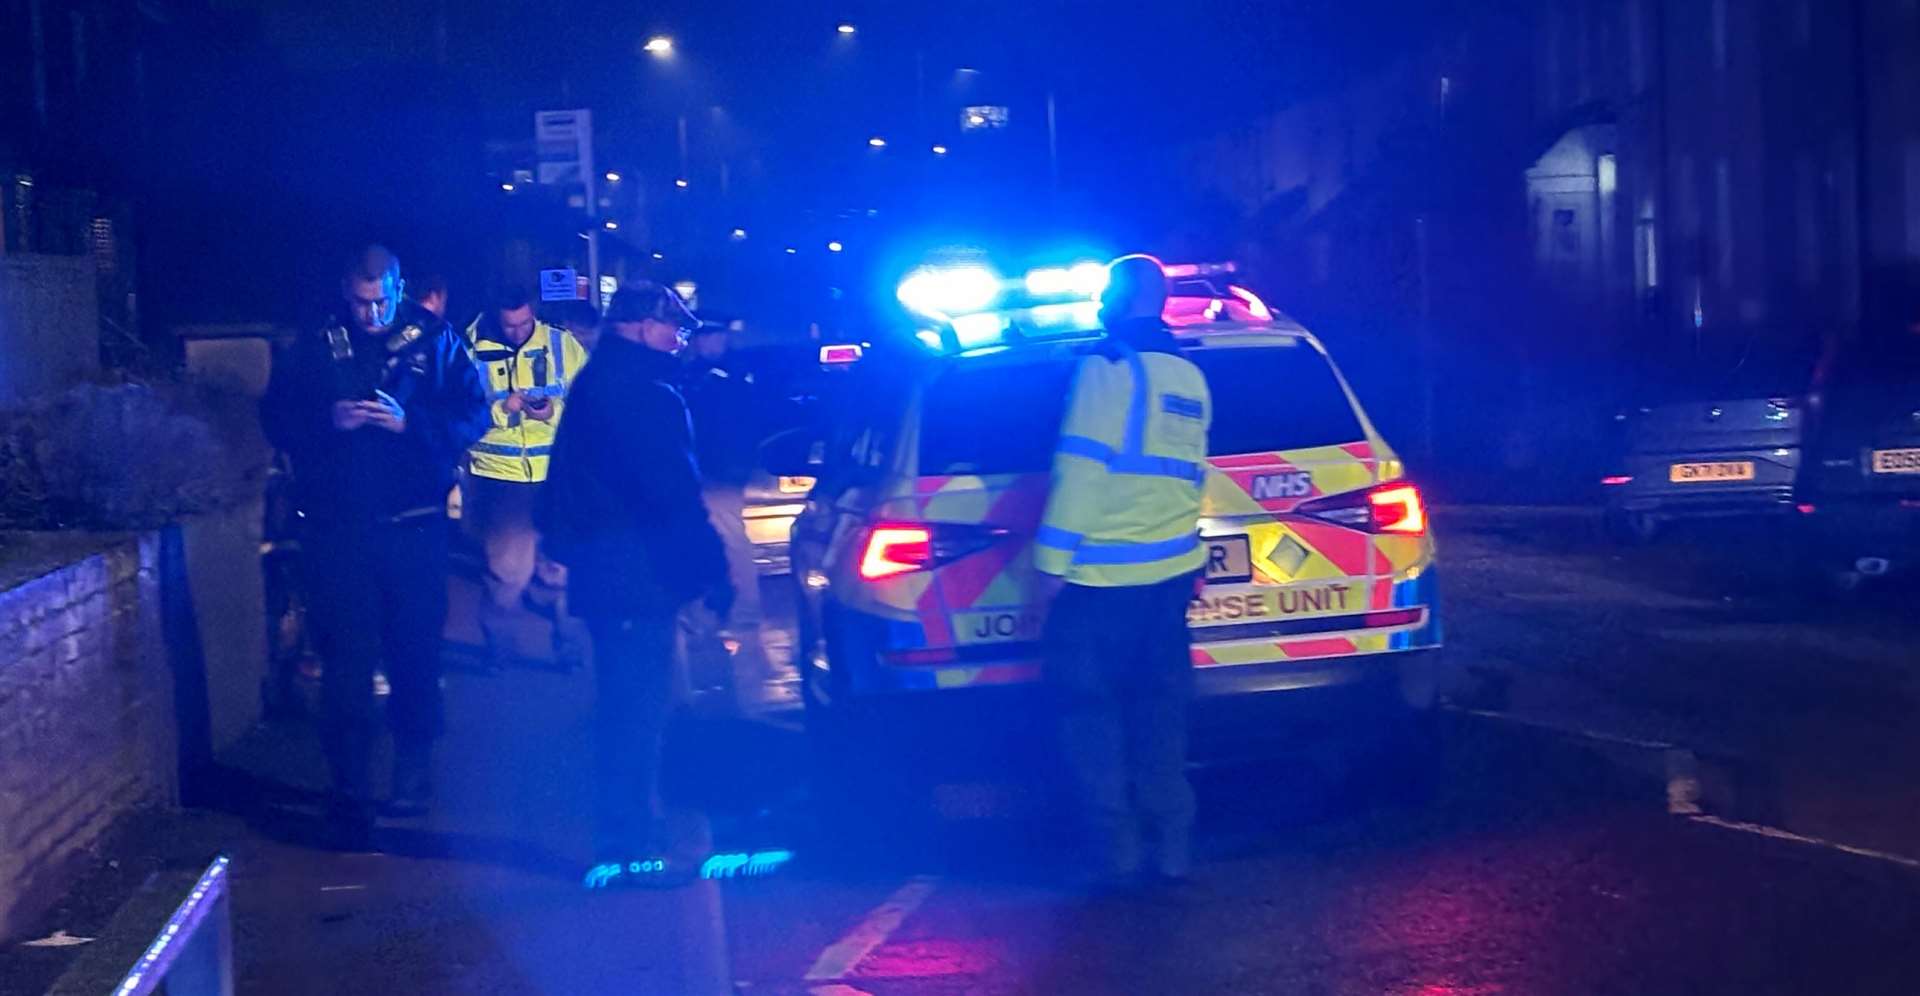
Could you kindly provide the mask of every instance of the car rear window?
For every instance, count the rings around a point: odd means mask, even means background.
[[[1047,471],[1061,422],[1072,368],[1068,361],[1057,360],[1016,365],[960,366],[949,369],[932,382],[925,393],[922,412],[919,469],[922,474],[993,474]]]
[[[1071,362],[1063,361],[951,368],[934,380],[923,395],[919,463],[922,474],[992,474],[1037,472],[1049,469],[1069,385]],[[1214,405],[1209,452],[1218,455],[1273,451],[1354,442],[1365,438],[1354,411],[1323,356],[1305,345],[1201,349],[1188,354],[1207,378]]]
[[[1290,346],[1229,347],[1194,350],[1188,354],[1206,376],[1214,407],[1209,442],[1211,455],[1245,454],[1350,443],[1365,439],[1355,411],[1325,357],[1304,343]]]

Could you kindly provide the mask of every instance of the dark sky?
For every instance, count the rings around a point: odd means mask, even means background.
[[[673,122],[688,117],[691,171],[701,187],[689,217],[719,232],[739,223],[780,241],[818,240],[852,211],[868,226],[965,217],[977,225],[1048,224],[1048,208],[1125,223],[1143,182],[1162,153],[1186,139],[1364,74],[1422,43],[1469,0],[1350,2],[1290,0],[1159,3],[874,2],[837,5],[745,0],[669,0],[641,5],[519,0],[223,0],[171,24],[155,57],[154,96],[165,112],[152,152],[145,245],[153,312],[167,320],[288,316],[347,243],[373,237],[463,276],[485,270],[488,246],[519,223],[488,170],[487,143],[528,139],[534,110],[581,105],[594,109],[600,162],[634,176],[636,195],[658,206],[678,165]],[[1012,115],[1005,134],[961,136],[958,109],[968,103],[1006,104]],[[1048,94],[1056,106],[1062,196],[1051,197],[1045,123]],[[671,34],[678,47],[672,60],[651,59],[639,48],[652,33]],[[712,201],[723,162],[731,184],[725,203]],[[937,163],[926,149],[939,140],[955,153]],[[842,19],[859,27],[850,39],[833,30]],[[865,145],[876,134],[891,144],[878,154]]]

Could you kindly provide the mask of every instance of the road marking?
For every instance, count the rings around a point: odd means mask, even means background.
[[[811,996],[873,996],[869,993],[843,984],[835,983],[823,986],[811,987],[808,991]]]
[[[1920,860],[1896,854],[1860,847],[1795,833],[1766,825],[1724,819],[1710,815],[1701,814],[1689,816],[1689,821],[1739,832],[1841,852],[1851,855],[1879,860],[1914,870],[1920,870]]]
[[[321,886],[320,891],[324,893],[329,892],[361,891],[368,888],[363,884],[353,884],[351,885],[343,885]]]
[[[930,876],[916,876],[872,910],[839,939],[822,951],[804,978],[808,982],[834,980],[846,977],[869,955],[888,940],[891,935],[932,893],[938,880]]]

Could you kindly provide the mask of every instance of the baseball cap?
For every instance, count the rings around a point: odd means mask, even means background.
[[[671,288],[650,282],[643,282],[620,288],[613,296],[604,319],[612,323],[641,321],[651,319],[674,325],[679,328],[694,329],[700,325],[699,320]]]

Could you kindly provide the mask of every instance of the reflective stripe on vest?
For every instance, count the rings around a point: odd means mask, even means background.
[[[1165,477],[1189,482],[1198,486],[1204,483],[1205,467],[1197,462],[1140,453],[1120,453],[1098,440],[1082,436],[1062,436],[1056,452],[1083,457],[1104,464],[1110,473]]]
[[[1127,543],[1107,541],[1087,541],[1083,535],[1044,525],[1036,535],[1036,542],[1042,545],[1074,553],[1074,563],[1110,565],[1141,564],[1177,557],[1190,553],[1200,544],[1198,534],[1187,534],[1160,541]]]
[[[551,445],[545,444],[526,446],[482,442],[472,445],[471,452],[511,457],[523,457],[546,456],[551,452]]]

